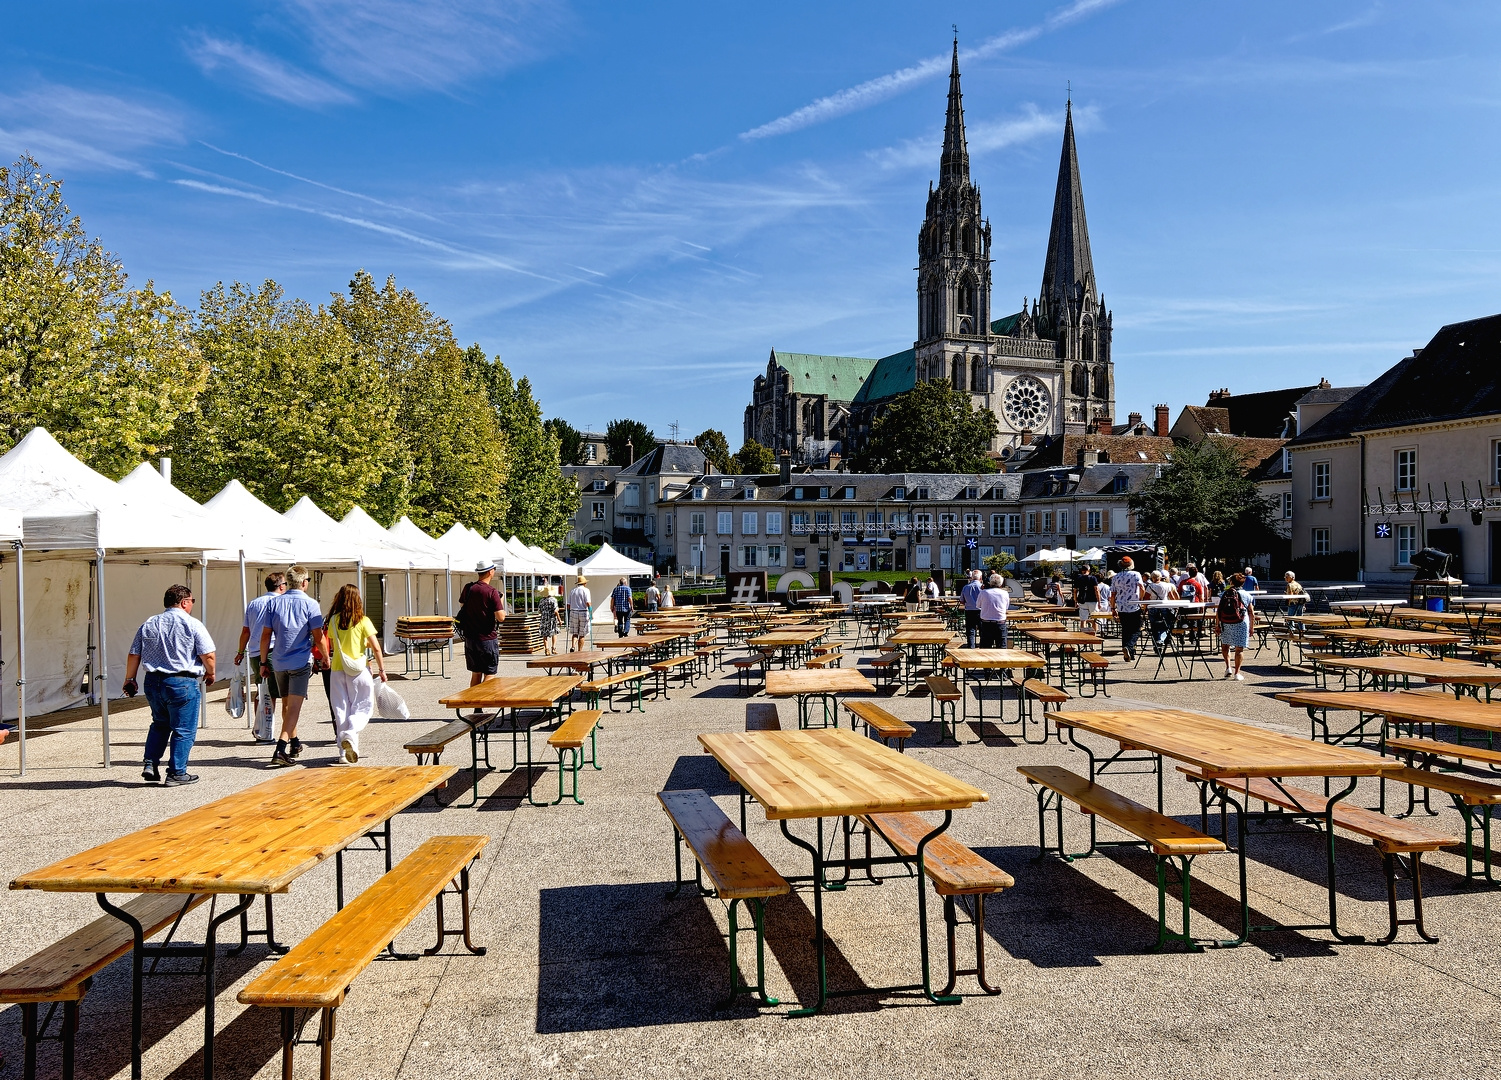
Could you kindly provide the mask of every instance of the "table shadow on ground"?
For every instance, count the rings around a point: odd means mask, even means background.
[[[665,791],[701,789],[711,796],[739,796],[740,788],[729,776],[717,760],[707,754],[684,755],[677,758],[661,789]]]

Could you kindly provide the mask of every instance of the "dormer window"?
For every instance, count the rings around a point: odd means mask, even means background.
[[[1112,488],[1113,494],[1124,494],[1128,492],[1129,478],[1123,471],[1114,475]]]
[[[727,477],[720,480],[720,488],[723,490],[728,490],[734,487],[735,479]]]
[[[856,499],[856,488],[852,486],[848,486],[844,488],[843,497],[848,500]]]
[[[748,485],[744,489],[744,499],[748,501],[755,501],[757,488]]]
[[[828,499],[831,490],[827,487],[819,487],[819,499]]]
[[[592,484],[592,489],[597,492],[600,492],[605,490],[607,486],[607,481],[602,479],[595,479]]]
[[[797,501],[801,501],[805,498],[804,491],[805,489],[801,487],[792,488],[792,498]]]
[[[1291,466],[1290,451],[1284,447],[1281,452],[1281,457],[1282,471],[1285,475],[1292,472]]]
[[[893,489],[893,498],[897,500],[904,500],[906,497],[906,489],[902,486],[898,486]]]
[[[929,497],[929,489],[926,487],[919,487],[914,489],[913,494],[913,498],[916,500],[927,500]]]
[[[979,495],[979,489],[975,486],[970,486],[965,488],[963,498],[971,500],[978,499]]]

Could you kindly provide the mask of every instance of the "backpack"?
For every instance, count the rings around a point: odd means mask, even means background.
[[[1179,586],[1180,595],[1183,599],[1197,602],[1198,598],[1198,587],[1196,582],[1190,578],[1186,578]]]
[[[1244,621],[1246,614],[1246,605],[1239,589],[1227,588],[1219,600],[1217,612],[1218,621],[1225,624],[1232,624]]]

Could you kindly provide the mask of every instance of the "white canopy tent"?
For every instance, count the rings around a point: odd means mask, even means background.
[[[225,547],[227,536],[205,520],[185,515],[158,500],[131,495],[72,456],[45,429],[35,428],[0,459],[0,505],[12,507],[23,515],[13,599],[18,613],[14,647],[7,641],[3,662],[16,664],[18,692],[14,712],[20,724],[21,766],[25,766],[25,720],[28,712],[47,712],[85,702],[100,704],[104,765],[110,766],[109,717],[110,671],[122,671],[134,628],[146,617],[160,611],[161,593],[154,590],[153,574],[121,574],[118,581],[106,573],[106,563],[167,564],[177,570],[202,563],[204,552]],[[26,671],[20,662],[24,643],[41,671]],[[26,569],[26,554],[39,558],[30,574]]]
[[[591,599],[594,603],[592,622],[597,623],[613,621],[609,610],[609,592],[615,587],[618,578],[645,575],[650,576],[655,575],[655,567],[628,558],[617,551],[609,543],[603,543],[599,550],[574,567],[576,575],[595,579],[590,590]]]
[[[435,557],[444,560],[444,588],[446,600],[445,612],[450,616],[454,615],[452,580],[453,571],[461,565],[455,558],[453,553],[415,524],[407,516],[403,516],[386,531],[393,541],[405,547],[431,551]]]
[[[338,524],[360,542],[380,545],[392,549],[408,561],[404,569],[404,604],[397,604],[389,589],[382,587],[381,594],[384,635],[383,647],[388,653],[401,651],[406,647],[395,635],[396,617],[421,613],[439,614],[439,599],[446,591],[449,557],[435,546],[430,539],[424,542],[402,543],[359,506],[354,506]]]

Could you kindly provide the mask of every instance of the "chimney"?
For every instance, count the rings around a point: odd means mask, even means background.
[[[1135,434],[1134,429],[1140,426],[1143,418],[1141,412],[1132,412],[1128,414],[1128,421],[1129,427],[1133,429],[1132,433]]]
[[[1228,388],[1222,388],[1218,390],[1212,391],[1209,395],[1208,403],[1211,405],[1218,401],[1229,398],[1231,395]]]
[[[1327,378],[1321,378],[1317,388],[1320,389],[1331,389],[1332,385]]]
[[[1155,427],[1154,434],[1159,437],[1168,437],[1170,433],[1170,412],[1168,404],[1156,404],[1155,409]]]
[[[634,463],[634,447],[632,441],[628,437],[625,447],[627,460],[625,464],[628,466]]]
[[[1020,446],[1031,446],[1033,438],[1033,432],[1029,429],[1024,429],[1020,434]]]
[[[1091,448],[1081,448],[1078,453],[1078,463],[1081,469],[1099,464],[1099,450]]]
[[[1113,433],[1113,418],[1108,416],[1101,416],[1096,417],[1095,424],[1096,434],[1109,435]]]
[[[158,467],[160,474],[164,480],[170,483],[172,478],[172,459],[169,457],[163,457],[159,459]]]
[[[792,471],[792,463],[790,453],[783,451],[779,456],[779,478],[781,484],[786,485],[790,483]]]
[[[840,454],[836,452],[831,452],[828,456],[827,465],[828,471],[837,472],[842,471],[842,458]]]

